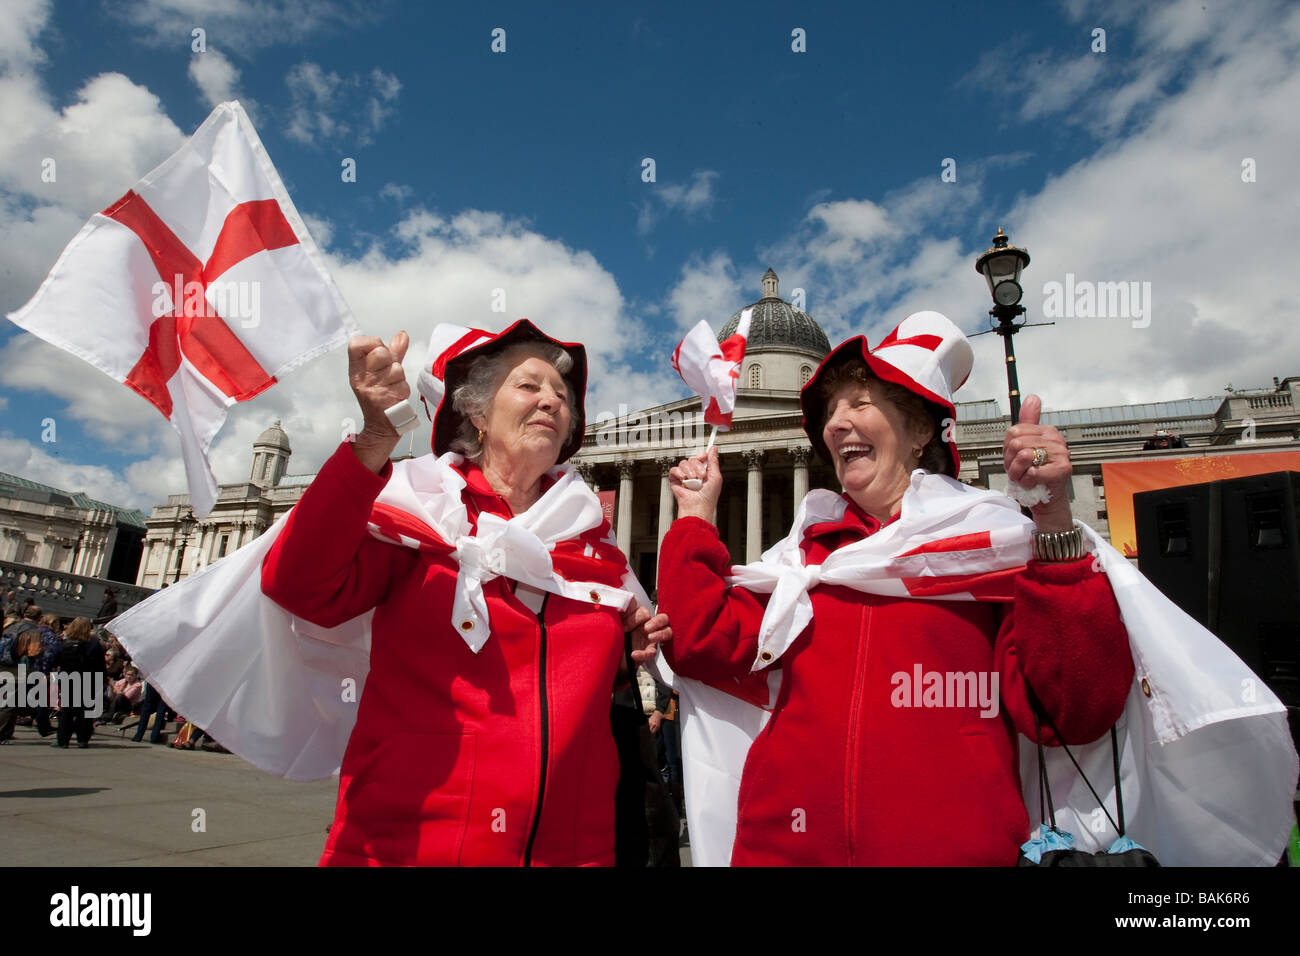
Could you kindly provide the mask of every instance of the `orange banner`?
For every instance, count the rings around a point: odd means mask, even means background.
[[[1157,460],[1102,463],[1111,545],[1128,557],[1137,557],[1137,546],[1133,495],[1138,492],[1202,483],[1281,471],[1300,471],[1300,452],[1262,452],[1187,458],[1162,458]]]

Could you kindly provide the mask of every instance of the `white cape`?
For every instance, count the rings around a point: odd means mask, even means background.
[[[1274,865],[1294,824],[1293,800],[1300,768],[1282,702],[1220,640],[1175,605],[1092,530],[1081,525],[1100,569],[1108,576],[1129,635],[1136,676],[1117,729],[1121,759],[1121,782],[1127,834],[1167,865]],[[812,617],[807,590],[821,582],[841,584],[870,593],[907,595],[900,578],[934,578],[1017,567],[1029,559],[1033,525],[1004,494],[974,489],[952,479],[917,470],[903,499],[900,519],[876,534],[836,552],[819,569],[803,568],[799,544],[808,525],[843,515],[844,499],[827,491],[811,491],[799,508],[792,531],[752,565],[734,568],[730,583],[772,595],[760,631],[760,648],[779,658]],[[781,675],[770,670],[768,710],[696,681],[674,677],[682,702],[682,748],[693,863],[708,866],[728,866],[734,841],[739,784],[748,748],[767,721]],[[1058,826],[1074,834],[1077,848],[1093,852],[1106,849],[1117,835],[1064,751],[1044,748]],[[1114,817],[1115,800],[1110,737],[1070,749]],[[1023,795],[1032,820],[1037,818],[1037,748],[1022,736],[1020,754]],[[921,546],[980,530],[990,532],[988,548],[907,553]],[[970,593],[926,597],[973,600]]]

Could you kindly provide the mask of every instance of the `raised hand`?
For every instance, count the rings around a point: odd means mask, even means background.
[[[1020,409],[1020,422],[1008,429],[1004,441],[1004,466],[1009,479],[1026,488],[1042,484],[1048,489],[1049,501],[1032,506],[1031,511],[1040,531],[1069,530],[1073,525],[1069,505],[1069,487],[1072,469],[1068,448],[1062,434],[1053,426],[1039,424],[1042,404],[1038,395],[1028,395]]]
[[[722,486],[722,478],[718,461],[717,447],[711,447],[705,458],[684,459],[669,471],[670,488],[678,504],[678,517],[699,517],[707,521],[713,521]],[[697,491],[687,487],[685,483],[688,479],[700,479],[703,483]]]
[[[404,330],[398,332],[387,345],[378,337],[360,336],[350,340],[348,348],[349,364],[349,381],[362,412],[364,424],[354,443],[354,451],[361,461],[378,474],[400,438],[385,414],[385,409],[410,397],[411,391],[401,364],[411,340]]]

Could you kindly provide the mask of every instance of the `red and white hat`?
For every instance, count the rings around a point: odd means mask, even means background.
[[[965,383],[973,366],[973,351],[964,334],[944,315],[932,310],[910,314],[873,349],[869,349],[864,335],[851,338],[832,351],[800,392],[804,429],[814,448],[823,459],[829,461],[830,456],[822,436],[826,416],[825,399],[821,394],[820,381],[829,369],[854,359],[862,360],[875,376],[903,387],[927,401],[940,434],[952,435],[955,429],[946,428],[947,423],[956,421],[953,393]],[[950,437],[947,443],[951,460],[950,476],[957,477],[960,461],[956,440]]]
[[[574,397],[574,420],[571,438],[560,451],[557,463],[564,462],[581,447],[585,428],[584,404],[587,369],[585,350],[581,344],[563,342],[547,336],[526,319],[520,319],[499,334],[443,323],[434,328],[428,352],[417,381],[417,386],[426,410],[433,423],[432,448],[435,455],[445,454],[458,433],[462,416],[453,408],[450,396],[466,380],[470,367],[476,359],[518,344],[540,342],[558,346],[570,355],[574,363],[564,377]]]

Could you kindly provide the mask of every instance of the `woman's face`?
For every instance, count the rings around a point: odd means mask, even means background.
[[[844,490],[859,507],[874,517],[883,520],[896,513],[917,462],[912,449],[923,445],[928,438],[910,427],[905,415],[897,405],[880,395],[873,398],[871,384],[853,381],[840,386],[829,399],[823,437]]]
[[[518,354],[501,382],[485,415],[473,419],[474,425],[483,430],[484,463],[510,463],[515,467],[526,462],[545,470],[555,464],[568,437],[571,418],[565,381],[553,365],[545,359],[524,352]]]

